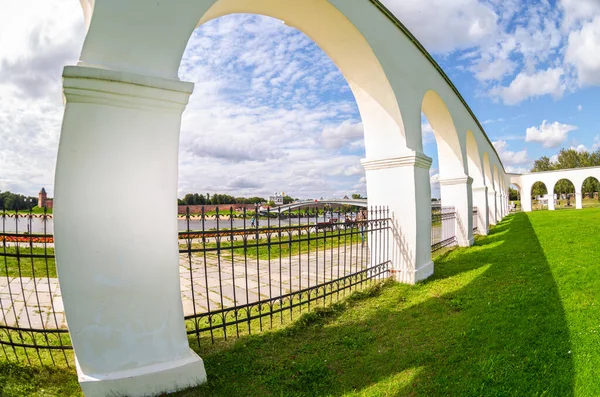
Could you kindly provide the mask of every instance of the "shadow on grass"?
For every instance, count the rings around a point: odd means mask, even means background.
[[[200,387],[181,392],[176,396],[251,395],[313,396],[317,395],[472,396],[573,396],[574,374],[568,329],[558,292],[543,251],[526,214],[515,214],[494,228],[488,237],[478,239],[478,244],[468,249],[458,249],[436,258],[436,274],[431,280],[412,286],[392,283],[372,293],[375,297],[358,299],[307,315],[287,329],[239,339],[228,346],[196,349],[205,361],[209,382]]]

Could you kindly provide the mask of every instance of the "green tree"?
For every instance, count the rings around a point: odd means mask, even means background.
[[[561,149],[558,155],[557,166],[558,169],[579,168],[586,167],[590,165],[590,154],[586,151],[579,151],[572,149]]]
[[[547,194],[547,189],[545,184],[541,182],[537,182],[533,184],[532,189],[532,196],[536,197],[537,195],[542,196],[546,194]]]
[[[293,198],[287,195],[283,197],[283,203],[285,204],[289,204],[293,202],[294,200]]]
[[[352,195],[352,199],[359,199],[363,198],[361,196],[361,194],[355,193],[353,194]]]
[[[543,156],[539,159],[534,161],[534,164],[532,170],[531,168],[531,172],[537,172],[548,171],[553,170],[555,166],[547,156]]]
[[[563,194],[574,193],[575,189],[573,183],[567,179],[560,179],[555,185],[554,189],[554,193],[559,194]]]

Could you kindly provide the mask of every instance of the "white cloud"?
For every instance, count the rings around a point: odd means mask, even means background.
[[[457,49],[464,49],[477,46],[495,34],[497,27],[497,21],[498,17],[493,9],[488,5],[476,0],[449,1],[445,0],[432,0],[425,4],[420,0],[383,0],[384,4],[400,19],[429,51],[444,53],[451,52]]]
[[[362,146],[364,147],[364,132],[362,122],[356,123],[351,123],[348,119],[337,126],[324,128],[322,132],[322,140],[325,147],[329,149],[339,149],[346,146],[351,146],[355,148]]]
[[[490,55],[484,54],[480,60],[474,66],[472,70],[475,74],[475,76],[478,80],[483,81],[491,80],[493,81],[500,80],[506,76],[512,74],[517,67],[517,63],[506,57],[497,58],[493,59]]]
[[[560,0],[560,5],[563,10],[564,16],[564,27],[567,29],[573,25],[583,21],[591,19],[596,15],[600,14],[600,1],[596,0]]]
[[[561,82],[561,78],[564,72],[562,68],[553,68],[543,71],[539,71],[533,74],[519,73],[508,87],[496,87],[491,92],[493,96],[502,98],[503,102],[508,105],[515,105],[520,103],[526,99],[532,97],[536,97],[550,94],[556,98],[561,97],[564,91],[564,87]]]
[[[505,167],[506,171],[509,173],[523,174],[526,173],[530,172],[530,168],[526,167],[525,167],[506,166]]]
[[[575,150],[578,152],[589,152],[589,150],[585,145],[581,144],[580,144],[576,146],[571,146],[570,149]]]
[[[431,174],[430,178],[431,196],[434,197],[439,198],[441,194],[440,193],[440,185],[439,180],[440,176],[439,173],[436,173],[432,175]]]
[[[594,143],[592,145],[592,151],[594,151],[600,149],[600,135],[596,135],[594,138]]]
[[[195,91],[183,116],[180,150],[179,196],[189,192],[220,192],[235,195],[267,195],[274,191],[284,191],[298,198],[340,197],[354,193],[366,194],[363,169],[359,161],[364,155],[363,130],[353,96],[339,71],[328,57],[308,37],[272,18],[247,15],[232,15],[213,20],[197,29],[188,44],[180,70],[181,79],[196,82]],[[240,25],[245,29],[233,29]]]
[[[565,60],[572,65],[576,69],[578,82],[580,86],[593,85],[600,85],[600,14],[591,21],[584,24],[581,29],[571,32],[568,39],[568,46],[566,51]]]
[[[530,161],[528,157],[527,148],[520,151],[514,151],[508,150],[508,145],[506,141],[500,140],[492,142],[502,161],[506,165],[520,165],[529,163]]]
[[[435,142],[435,137],[434,132],[432,127],[423,114],[422,117],[421,124],[422,138],[423,144],[427,144],[430,143]]]
[[[560,146],[568,137],[568,133],[577,129],[577,127],[572,125],[563,124],[555,121],[555,122],[549,125],[545,119],[539,127],[534,126],[527,128],[525,142],[535,142],[542,143],[545,148],[552,148]]]
[[[21,6],[19,2],[0,2],[0,143],[0,189],[35,195],[43,185],[51,195],[53,190],[55,163],[63,109],[61,87],[62,67],[67,64],[76,64],[84,34],[83,18],[80,6],[69,1],[50,1],[34,0]]]
[[[577,110],[580,111],[582,110],[582,106],[580,103],[577,107]]]
[[[483,121],[482,125],[483,124],[488,124],[500,122],[504,122],[506,120],[503,118],[499,118],[495,119],[490,119]]]

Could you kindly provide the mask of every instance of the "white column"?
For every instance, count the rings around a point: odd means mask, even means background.
[[[194,85],[190,83],[86,67],[66,67],[63,74],[66,105],[58,153],[55,184],[54,228],[59,280],[70,333],[76,356],[79,381],[86,397],[114,395],[151,396],[202,383],[206,378],[203,362],[189,347],[184,325],[180,288],[177,213],[178,146],[181,116]]]
[[[495,192],[495,211],[496,223],[500,222],[502,220],[500,207],[501,205],[501,193],[502,192],[499,191]]]
[[[487,186],[477,186],[472,188],[473,206],[478,208],[478,234],[487,235],[489,226],[488,203]]]
[[[531,186],[527,186],[526,188],[525,186],[520,190],[520,194],[521,206],[523,212],[531,212],[532,210],[532,198],[530,192],[531,194]]]
[[[431,158],[419,152],[409,152],[398,157],[378,159],[365,159],[361,161],[366,172],[368,200],[369,206],[388,206],[392,220],[389,246],[392,265],[392,273],[397,281],[411,284],[427,278],[433,274],[434,266],[431,257],[431,193],[429,173]]]
[[[553,192],[549,192],[548,195],[548,210],[555,210],[554,199],[554,194]]]
[[[576,205],[576,209],[582,209],[582,192],[581,187],[577,188],[576,186],[575,193]]]
[[[496,201],[496,193],[493,189],[488,187],[488,213],[489,225],[495,225],[497,222]]]
[[[455,208],[456,214],[456,229],[455,233],[457,240],[459,246],[470,246],[474,244],[473,231],[473,219],[472,210],[473,206],[472,193],[472,184],[473,178],[464,175],[453,178],[445,178],[439,180],[442,206],[446,207],[450,206]]]

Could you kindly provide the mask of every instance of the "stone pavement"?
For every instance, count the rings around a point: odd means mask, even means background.
[[[218,255],[212,252],[206,256],[206,265],[203,253],[195,253],[189,260],[187,254],[180,255],[180,282],[184,315],[190,315],[225,308],[252,302],[277,296],[333,280],[366,268],[369,261],[368,247],[359,243],[311,253],[267,260],[246,259],[242,256],[232,258],[229,253]],[[0,277],[0,325],[15,326],[25,328],[67,328],[58,278]]]

